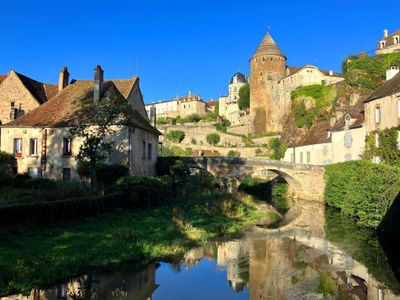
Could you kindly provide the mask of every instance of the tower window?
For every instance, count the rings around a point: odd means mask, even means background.
[[[273,57],[271,57],[270,60],[273,61]]]
[[[381,121],[381,111],[380,106],[376,106],[375,109],[375,123],[380,123]]]
[[[262,59],[262,62],[266,62],[264,61],[266,60],[264,56]]]

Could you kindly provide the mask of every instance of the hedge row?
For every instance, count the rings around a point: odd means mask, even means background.
[[[379,225],[393,203],[400,191],[400,169],[395,167],[382,164],[375,164],[368,161],[351,161],[342,163],[326,166],[325,171],[326,188],[325,191],[325,201],[327,205],[341,209],[343,213],[355,217],[360,225],[375,228]]]
[[[56,201],[27,204],[23,204],[0,208],[0,226],[24,224],[49,225],[59,223],[59,222],[88,217],[112,211],[118,208],[133,208],[132,202],[128,196],[121,193],[116,193],[105,196],[85,198],[68,199]]]

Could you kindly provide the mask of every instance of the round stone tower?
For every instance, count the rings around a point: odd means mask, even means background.
[[[283,125],[283,117],[284,112],[280,109],[278,101],[279,97],[278,88],[278,84],[279,80],[286,76],[286,58],[281,51],[269,33],[268,32],[250,60],[250,112],[252,119],[252,133],[274,132],[278,132],[282,131]]]

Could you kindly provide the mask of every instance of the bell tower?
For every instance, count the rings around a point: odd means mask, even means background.
[[[267,33],[250,60],[250,111],[252,122],[252,133],[275,132],[280,132],[283,128],[283,117],[284,112],[280,109],[278,101],[278,83],[282,78],[286,76],[286,58],[277,45],[269,33]]]

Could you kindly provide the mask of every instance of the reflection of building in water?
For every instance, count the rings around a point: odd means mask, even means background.
[[[25,295],[23,294],[9,296],[0,298],[0,300],[57,300],[61,299],[68,300],[91,299],[99,298],[108,300],[127,299],[144,300],[151,299],[151,296],[158,286],[156,283],[156,275],[157,264],[150,264],[147,268],[140,272],[125,271],[119,272],[103,272],[98,275],[96,274],[86,275],[79,278],[70,280],[68,283],[60,284],[45,290],[36,289]]]
[[[285,240],[279,239],[274,240],[260,240],[252,242],[250,247],[249,272],[249,278],[250,300],[274,299],[287,299],[288,286],[289,288],[291,284],[290,270],[293,266],[293,260],[295,249],[295,242],[289,243]]]
[[[227,276],[228,282],[231,288],[237,292],[245,290],[248,286],[248,255],[247,244],[242,241],[232,241],[228,242],[224,242],[218,245],[217,256],[217,265],[227,268]]]

